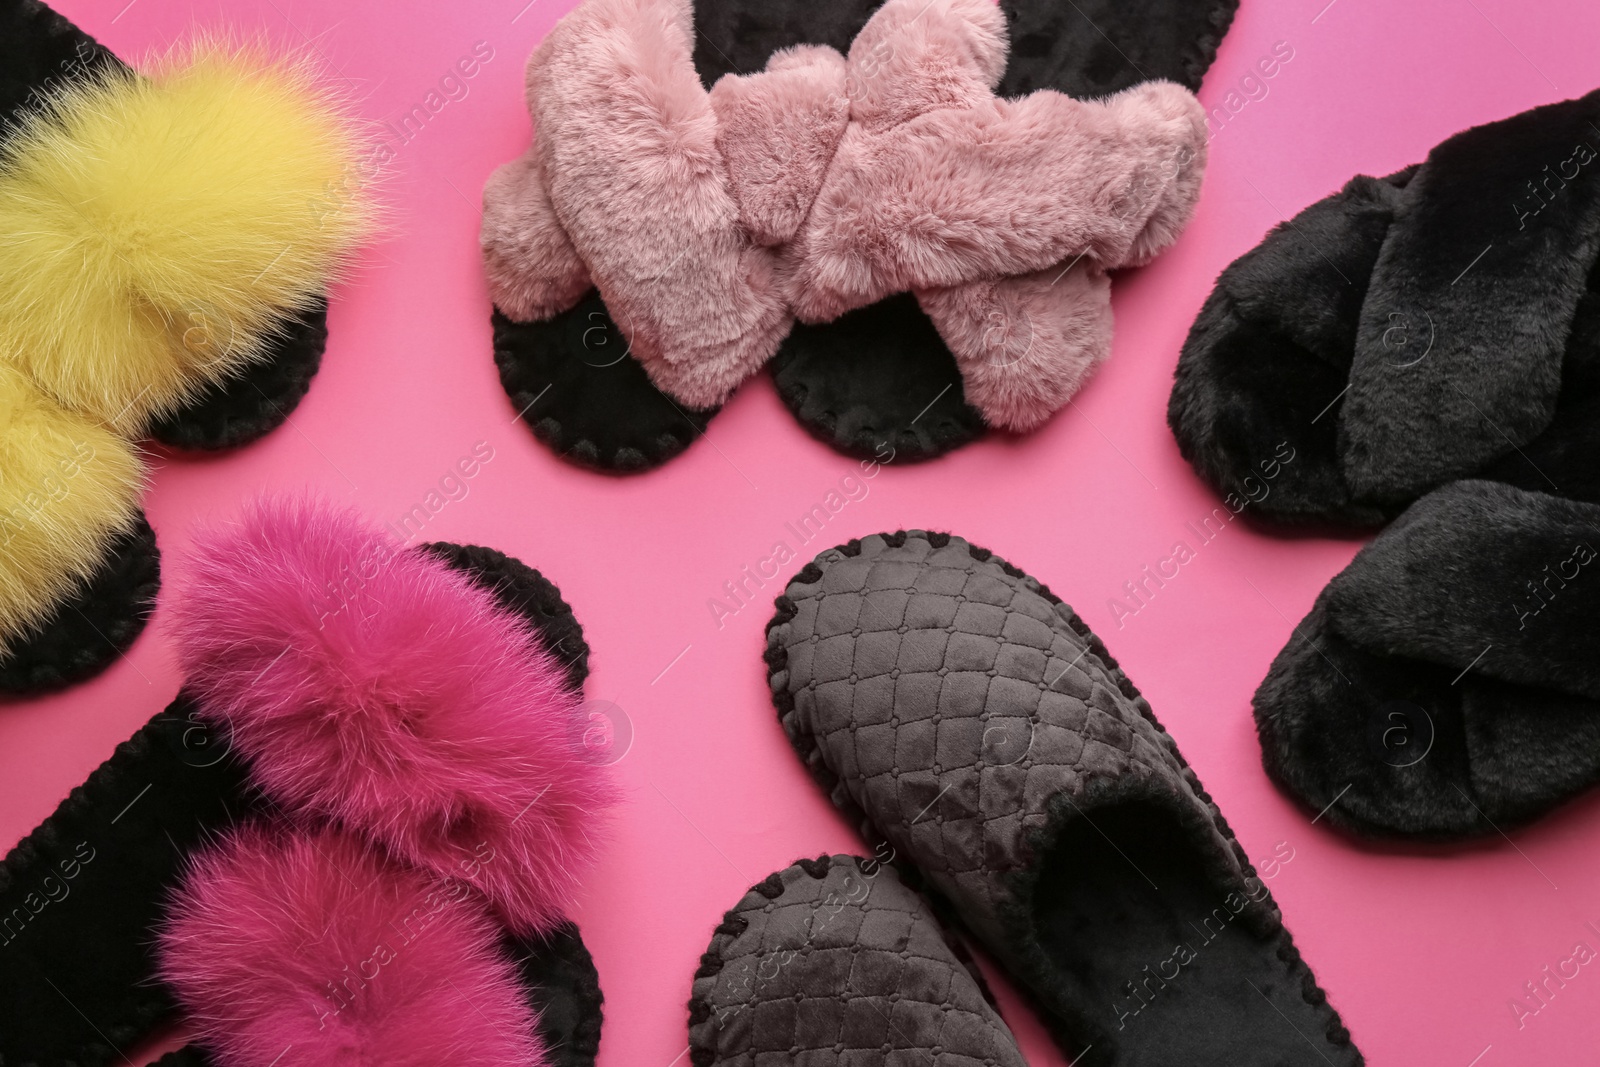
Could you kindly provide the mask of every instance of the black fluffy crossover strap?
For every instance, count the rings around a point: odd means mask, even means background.
[[[1332,580],[1325,594],[1330,626],[1347,640],[1370,651],[1416,659],[1511,682],[1600,700],[1600,623],[1593,608],[1600,593],[1600,508],[1490,482],[1464,481],[1451,484],[1418,501],[1357,555],[1351,566]]]
[[[1339,441],[1347,481],[1357,498],[1403,502],[1450,478],[1469,476],[1491,460],[1538,437],[1554,416],[1571,325],[1600,245],[1600,94],[1599,90],[1579,99],[1553,104],[1462,132],[1436,146],[1410,183],[1377,260],[1362,310]]]

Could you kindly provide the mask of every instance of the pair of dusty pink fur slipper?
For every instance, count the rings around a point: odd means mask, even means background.
[[[1011,99],[995,95],[1008,63],[1007,18],[993,0],[888,0],[867,20],[845,55],[828,46],[798,45],[778,50],[757,73],[725,75],[705,90],[692,60],[696,31],[691,0],[587,0],[557,25],[528,61],[526,88],[536,134],[529,152],[496,171],[485,188],[482,244],[493,303],[512,322],[540,322],[568,313],[593,289],[653,385],[688,411],[714,409],[776,353],[796,323],[824,324],[896,294],[911,293],[958,365],[966,399],[991,427],[1033,430],[1064,406],[1110,349],[1109,269],[1143,264],[1176,239],[1196,204],[1206,153],[1205,113],[1191,91],[1171,82],[1151,79],[1096,101],[1044,89]]]

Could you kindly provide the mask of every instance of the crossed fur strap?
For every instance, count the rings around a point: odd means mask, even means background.
[[[527,95],[537,134],[527,154],[497,171],[486,186],[483,244],[494,302],[512,320],[544,319],[569,309],[593,286],[657,386],[693,408],[714,407],[774,353],[795,321],[824,322],[898,292],[913,292],[959,361],[969,399],[994,426],[1031,429],[1061,406],[1110,347],[1109,269],[1143,263],[1177,238],[1197,199],[1205,155],[1204,113],[1191,92],[1169,82],[1147,82],[1101,101],[1080,101],[1046,89],[1012,101],[994,96],[1008,53],[1003,13],[989,0],[891,0],[874,13],[845,56],[827,47],[800,46],[777,52],[760,73],[725,75],[707,93],[690,62],[694,30],[690,0],[588,0],[553,29],[528,62]]]
[[[1599,91],[1463,131],[1438,145],[1406,185],[1374,266],[1360,315],[1349,389],[1341,414],[1339,448],[1346,479],[1358,500],[1406,501],[1451,478],[1470,475],[1497,457],[1527,444],[1551,424],[1561,386],[1563,359],[1577,307],[1600,249],[1600,95]]]
[[[1331,627],[1359,647],[1474,672],[1514,683],[1600,700],[1600,668],[1595,659],[1594,605],[1600,590],[1600,507],[1484,481],[1460,481],[1423,497],[1356,556],[1354,563],[1331,581],[1324,595]]]

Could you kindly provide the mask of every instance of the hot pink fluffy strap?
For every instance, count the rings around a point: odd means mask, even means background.
[[[584,757],[577,720],[579,696],[566,688],[564,673],[522,619],[499,607],[492,594],[430,553],[403,547],[390,533],[350,512],[302,499],[259,502],[240,522],[201,533],[180,577],[175,626],[188,683],[206,717],[226,727],[235,750],[248,759],[253,782],[290,816],[335,823],[422,869],[467,883],[486,896],[507,926],[518,933],[543,932],[562,920],[578,882],[595,857],[606,815],[617,794],[604,769]]]
[[[774,352],[794,320],[824,322],[898,292],[915,292],[962,366],[968,397],[994,426],[1029,429],[1061,407],[1109,347],[1107,269],[1144,262],[1176,238],[1197,200],[1205,153],[1204,112],[1191,92],[1168,82],[1147,82],[1102,101],[1079,101],[1049,90],[1011,101],[993,95],[1006,60],[1004,16],[991,0],[887,0],[844,55],[812,46],[781,50],[758,74],[725,76],[707,94],[693,69],[691,0],[588,0],[560,22],[530,59],[526,86],[538,136],[526,156],[497,172],[486,189],[483,243],[496,305],[514,319],[544,318],[571,307],[593,283],[657,386],[695,408],[714,407]]]
[[[543,1067],[549,1061],[515,965],[500,947],[500,930],[470,889],[388,859],[348,834],[330,830],[307,832],[245,826],[195,859],[173,901],[157,948],[161,977],[173,988],[201,1042],[222,1067],[268,1067],[289,1062],[307,1067],[383,1064],[389,1067],[430,1067],[465,1059],[489,1067]]]

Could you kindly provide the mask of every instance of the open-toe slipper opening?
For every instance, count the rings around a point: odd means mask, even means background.
[[[822,553],[789,583],[768,631],[768,677],[783,727],[804,762],[838,806],[919,873],[1040,1005],[1066,1055],[1093,1064],[1153,1064],[1188,1058],[1266,1065],[1312,1059],[1359,1065],[1362,1057],[1298,955],[1264,886],[1211,798],[1099,638],[1047,588],[991,553],[948,534],[903,531],[864,538]]]
[[[1373,541],[1329,585],[1272,666],[1253,701],[1266,769],[1279,787],[1338,826],[1366,837],[1448,840],[1487,835],[1529,820],[1600,781],[1600,760],[1593,757],[1600,679],[1593,667],[1593,613],[1582,575],[1597,558],[1600,508],[1490,482],[1463,481],[1424,496]]]
[[[1252,512],[1285,523],[1314,523],[1334,519],[1357,525],[1379,525],[1392,513],[1353,501],[1339,464],[1337,427],[1352,363],[1362,299],[1410,169],[1385,179],[1355,178],[1340,191],[1276,227],[1262,242],[1223,271],[1190,331],[1178,363],[1167,418],[1184,458],[1220,495],[1243,495],[1248,487],[1270,480],[1271,492],[1252,503]],[[1426,345],[1426,337],[1409,338],[1398,331],[1390,336],[1397,347]]]

